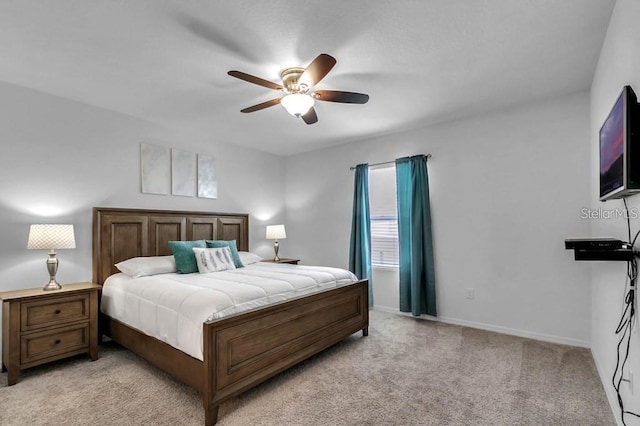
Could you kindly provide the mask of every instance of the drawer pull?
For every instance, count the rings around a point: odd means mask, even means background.
[[[60,344],[62,342],[60,341],[62,340],[58,339],[53,343],[56,345]]]
[[[61,312],[60,308],[59,310],[58,308],[55,312],[55,314],[60,314]]]

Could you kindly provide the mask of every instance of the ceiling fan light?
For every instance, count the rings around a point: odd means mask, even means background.
[[[298,117],[307,113],[314,104],[314,99],[310,96],[306,94],[295,93],[293,94],[289,94],[285,96],[281,99],[281,104],[290,114]]]

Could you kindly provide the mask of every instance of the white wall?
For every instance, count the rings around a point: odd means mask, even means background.
[[[622,201],[614,200],[603,203],[598,201],[599,182],[598,178],[599,148],[599,129],[624,85],[631,85],[640,96],[640,33],[637,28],[640,17],[640,3],[636,0],[618,0],[612,15],[591,89],[591,204],[594,209],[616,210],[623,207]],[[621,262],[599,262],[592,265],[592,352],[611,405],[619,424],[621,424],[618,403],[610,380],[616,364],[616,346],[619,338],[613,334],[620,317],[625,293],[626,265]],[[625,409],[640,413],[640,348],[637,322],[634,331],[630,359],[626,373],[630,369],[634,371],[636,376],[635,393],[631,395],[626,384],[622,386]],[[590,221],[593,235],[627,239],[627,227],[624,218]],[[640,209],[640,196],[636,195],[627,199],[630,209]],[[627,415],[625,419],[628,425],[640,425],[640,420]],[[640,228],[640,219],[631,220],[633,234]]]
[[[58,282],[91,281],[91,207],[98,206],[246,213],[250,214],[250,248],[264,255],[270,255],[270,243],[264,240],[265,224],[284,221],[284,160],[280,157],[230,145],[212,135],[177,134],[157,125],[113,112],[11,85],[0,83],[0,204],[0,291],[42,286],[49,280],[45,265],[46,251],[25,250],[30,223],[71,223],[75,225],[77,250],[59,250]],[[219,198],[214,200],[186,197],[141,194],[140,187],[139,144],[143,141],[213,156],[217,159],[219,190]]]
[[[348,167],[363,162],[376,163],[407,155],[433,153],[429,165],[439,316],[444,320],[550,340],[588,346],[590,313],[589,268],[573,261],[572,253],[565,250],[563,240],[568,237],[583,237],[589,234],[589,223],[580,219],[580,210],[589,206],[589,97],[585,92],[550,101],[535,103],[458,121],[354,143],[286,158],[286,192],[287,230],[285,254],[301,258],[304,263],[347,267],[351,218],[353,174]],[[377,270],[374,276],[374,294],[376,307],[398,310],[397,274]],[[475,300],[465,299],[467,286],[475,289]]]

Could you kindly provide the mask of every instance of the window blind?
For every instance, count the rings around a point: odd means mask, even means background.
[[[369,186],[371,229],[371,249],[372,267],[398,267],[399,263],[398,256],[398,236],[395,167],[369,169]]]

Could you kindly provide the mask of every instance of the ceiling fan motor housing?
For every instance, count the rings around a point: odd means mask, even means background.
[[[305,68],[293,67],[285,69],[281,73],[281,78],[286,89],[288,93],[305,93],[310,89],[304,84],[300,85],[298,82],[300,77],[305,70]]]

